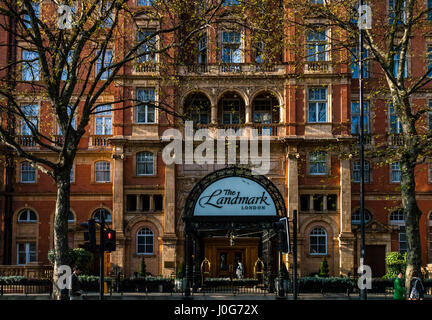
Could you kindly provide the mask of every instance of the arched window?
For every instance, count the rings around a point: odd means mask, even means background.
[[[361,218],[360,209],[358,209],[352,214],[351,219],[352,224],[357,225],[361,224]],[[365,223],[367,223],[371,221],[372,220],[372,216],[370,212],[369,211],[365,209],[364,211],[365,215]]]
[[[404,211],[403,209],[399,209],[390,213],[390,224],[395,225],[405,225],[405,216]]]
[[[143,228],[138,231],[137,236],[137,254],[153,254],[154,250],[154,234],[152,230],[148,228]]]
[[[28,162],[27,161],[22,163],[21,164],[21,183],[35,183],[36,181],[36,171],[34,167]]]
[[[110,182],[111,173],[110,166],[110,162],[102,161],[96,163],[95,168],[96,173],[95,178],[96,182]]]
[[[309,236],[310,240],[310,254],[313,255],[326,255],[327,253],[327,234],[324,228],[320,227],[316,227],[311,231]]]
[[[98,222],[102,221],[100,220],[102,215],[104,216],[105,222],[110,223],[112,222],[112,216],[110,212],[107,210],[102,208],[96,210],[93,215],[93,219],[94,219]]]
[[[68,223],[73,223],[75,222],[75,218],[74,214],[70,211],[69,210],[68,219]]]
[[[136,154],[136,175],[138,176],[153,175],[154,173],[154,157],[153,153],[149,152],[141,152]]]
[[[185,112],[190,120],[192,120],[194,124],[209,124],[211,119],[211,103],[209,99],[205,95],[201,93],[193,93],[188,96],[185,100],[184,106]]]
[[[26,210],[21,211],[18,216],[18,222],[37,222],[37,217],[34,211],[28,209],[24,209]]]

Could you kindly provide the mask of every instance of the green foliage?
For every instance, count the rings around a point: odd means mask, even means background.
[[[177,278],[181,279],[184,278],[185,274],[185,266],[184,262],[181,262],[177,271]]]
[[[145,277],[147,272],[146,271],[146,266],[144,254],[143,256],[142,254],[140,262],[138,275],[141,277]]]
[[[386,255],[386,267],[387,271],[385,275],[382,277],[385,279],[395,279],[400,271],[404,274],[405,274],[406,266],[406,253],[403,255],[398,252],[391,252]]]
[[[326,257],[324,257],[321,263],[319,271],[319,276],[322,277],[329,277],[329,268],[328,263],[326,259]]]
[[[76,265],[80,267],[83,274],[88,274],[93,260],[93,254],[87,251],[82,248],[75,248],[73,249],[69,249],[69,256],[70,266],[72,267]],[[50,249],[48,253],[48,259],[52,265],[53,263],[54,265],[54,261],[55,255],[54,250]]]

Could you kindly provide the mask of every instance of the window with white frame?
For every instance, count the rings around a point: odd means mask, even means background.
[[[76,129],[75,124],[75,113],[70,120],[71,120],[71,127],[74,129]],[[73,106],[68,106],[67,110],[67,114],[70,119],[72,112],[72,110]],[[57,131],[59,135],[63,135],[62,129],[61,128],[59,124],[57,124]]]
[[[241,48],[242,50],[241,39],[241,33],[234,31],[223,31],[222,34],[222,52],[221,57],[222,63],[242,63],[242,55]]]
[[[358,55],[358,51],[357,47],[352,49],[351,60],[351,66],[352,78],[354,79],[358,79],[359,77],[359,64],[360,56]],[[363,78],[369,78],[369,69],[368,56],[369,58],[368,50],[364,48],[363,55]]]
[[[32,135],[32,132],[30,127],[32,127],[36,130],[38,130],[38,120],[39,106],[37,105],[25,105],[21,107],[21,109],[25,117],[21,117],[20,133],[25,136],[28,135]],[[25,119],[26,117],[27,121],[26,123]]]
[[[208,35],[204,34],[200,36],[198,40],[198,64],[207,64],[207,36]]]
[[[329,44],[328,43],[328,35],[327,37],[328,30],[322,31],[309,31],[307,34],[307,44],[306,42],[307,50],[307,61],[312,62],[325,61],[329,61],[328,48]]]
[[[67,55],[66,61],[67,67],[64,68],[62,72],[61,79],[61,80],[65,81],[69,78],[70,80],[72,73],[73,72],[75,71],[71,69],[71,65],[73,53],[73,50],[72,50],[68,52],[68,57]]]
[[[98,135],[112,135],[112,105],[100,105],[102,106],[98,106],[95,110],[95,134]]]
[[[309,174],[312,175],[326,175],[327,173],[327,153],[325,152],[319,151],[321,152],[311,152],[309,155]]]
[[[108,28],[112,27],[113,23],[114,23],[114,19],[115,5],[113,7],[111,1],[104,1],[104,3],[101,3],[100,8],[100,16],[105,18],[103,22],[103,27]],[[111,7],[111,10],[109,14],[106,13],[110,10]]]
[[[152,230],[148,228],[143,228],[138,231],[137,236],[137,254],[153,254],[154,252],[154,234]]]
[[[29,242],[25,243],[17,243],[17,265],[24,265],[31,262],[36,262],[36,243],[34,242]]]
[[[29,209],[25,209],[20,212],[18,216],[18,222],[37,222],[37,216],[35,212]]]
[[[328,122],[327,115],[328,100],[327,87],[312,87],[308,89],[308,123],[323,123]]]
[[[96,64],[96,75],[97,75],[101,72],[100,80],[107,80],[108,78],[112,73],[112,69],[105,69],[108,68],[112,65],[113,59],[113,51],[111,50],[104,50],[106,51],[99,54]],[[101,71],[104,70],[106,71]]]
[[[111,177],[110,162],[102,161],[98,161],[100,162],[96,162],[95,167],[95,171],[96,175],[95,181],[98,182],[104,183],[105,182],[109,182],[111,181]]]
[[[137,60],[138,63],[156,62],[156,58],[157,42],[156,36],[152,36],[156,30],[152,29],[142,31],[138,31],[137,36],[137,40],[140,44],[142,42],[138,50],[137,55],[140,55]]]
[[[399,253],[403,254],[407,252],[407,243],[406,234],[406,230],[405,226],[402,226],[402,225],[398,227],[398,249]]]
[[[394,183],[400,183],[401,179],[401,171],[400,162],[395,162],[391,164],[391,182]]]
[[[136,154],[136,175],[139,176],[154,175],[154,157],[153,153],[149,152],[141,152]]]
[[[361,218],[360,209],[356,209],[358,210],[354,211],[351,217],[351,222],[353,225],[357,225],[361,224]],[[365,221],[365,223],[369,223],[372,219],[372,215],[371,214],[368,210],[364,209]]]
[[[327,234],[325,229],[321,227],[318,227],[313,229],[310,233],[309,237],[310,241],[310,249],[309,253],[312,255],[326,255],[327,253]]]
[[[103,208],[100,208],[95,211],[92,216],[95,221],[96,219],[96,222],[100,222],[102,218],[103,216],[105,221],[105,222],[110,223],[112,222],[112,217],[111,213],[107,210]]]
[[[222,101],[222,108],[223,124],[239,124],[240,122],[240,100],[235,98],[233,99],[228,98],[224,98]]]
[[[396,53],[393,58],[393,75],[395,78],[399,75],[398,74],[400,59],[400,52],[398,53]],[[405,61],[403,73],[403,78],[407,78],[408,74],[408,57],[406,54],[405,59]]]
[[[27,161],[21,163],[20,174],[20,182],[23,183],[35,183],[36,181],[36,169]]]
[[[351,133],[356,135],[361,133],[360,132],[360,106],[359,101],[352,101],[351,104]],[[364,131],[365,135],[370,133],[369,124],[369,116],[370,118],[369,109],[369,101],[364,101],[363,106],[363,113],[364,111],[363,117]]]
[[[26,50],[22,50],[22,80],[25,81],[39,81],[39,57],[37,52],[33,51]]]
[[[390,129],[390,133],[393,134],[399,134],[403,133],[401,122],[397,116],[396,113],[393,103],[390,103],[389,108],[389,115]]]
[[[156,123],[155,95],[155,88],[147,88],[145,89],[137,89],[137,99],[139,102],[136,108],[136,123]]]
[[[360,182],[361,169],[360,166],[361,165],[360,161],[355,161],[353,164],[353,182],[358,183]],[[370,165],[368,161],[364,161],[364,181],[365,183],[369,183],[370,181]]]

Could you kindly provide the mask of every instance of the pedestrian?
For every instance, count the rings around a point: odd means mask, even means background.
[[[418,276],[417,272],[413,272],[413,277],[410,283],[409,298],[408,300],[423,300],[425,290],[420,277]]]
[[[243,279],[243,273],[244,271],[243,266],[241,262],[242,261],[238,261],[236,272],[237,278],[239,279]]]
[[[394,297],[392,297],[396,300],[404,300],[405,298],[405,290],[402,283],[402,277],[403,275],[401,271],[400,272],[399,270],[398,275],[394,282]]]
[[[79,267],[80,266],[74,266],[73,271],[71,278],[71,283],[70,300],[82,300],[82,293],[80,284],[78,276],[79,275],[81,271]]]

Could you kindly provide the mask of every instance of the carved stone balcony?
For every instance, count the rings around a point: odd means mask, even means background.
[[[330,61],[319,61],[313,62],[309,61],[305,63],[304,73],[307,74],[318,74],[325,73],[325,74],[333,72],[333,68]]]
[[[91,135],[90,138],[89,143],[89,147],[92,148],[110,148],[111,146],[109,139],[113,136],[111,135]]]

